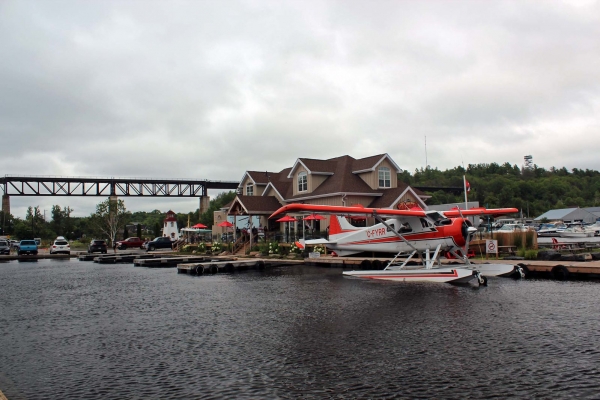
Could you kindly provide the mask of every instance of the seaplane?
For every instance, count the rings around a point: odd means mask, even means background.
[[[468,245],[477,230],[467,217],[485,215],[494,216],[510,214],[518,212],[516,208],[487,209],[482,207],[466,209],[457,208],[446,211],[426,211],[417,206],[401,203],[397,209],[367,208],[360,206],[335,206],[300,204],[294,203],[282,207],[273,213],[270,218],[286,213],[304,214],[309,213],[330,214],[329,239],[316,239],[298,243],[302,246],[307,245],[323,245],[335,255],[341,257],[353,255],[363,252],[379,252],[396,254],[382,270],[370,270],[344,271],[345,276],[377,280],[464,283],[476,278],[480,285],[486,285],[488,276],[508,275],[514,273],[524,274],[519,268],[508,264],[471,264],[468,257],[469,252]],[[377,223],[367,227],[357,227],[351,224],[346,217],[352,216],[373,217]],[[449,254],[463,265],[459,266],[445,267],[441,264],[440,256]],[[417,257],[419,262],[414,266]]]

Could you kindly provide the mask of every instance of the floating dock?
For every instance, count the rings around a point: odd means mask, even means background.
[[[133,263],[137,259],[146,259],[158,257],[152,254],[126,254],[120,255],[105,255],[98,257],[96,257],[92,260],[96,263],[106,264],[125,263]]]
[[[210,262],[217,257],[195,256],[173,256],[171,257],[166,257],[142,259],[134,259],[133,262],[134,266],[139,267],[163,268],[168,267],[175,267],[180,264],[187,263],[191,263]],[[223,258],[219,260],[223,261],[233,261],[236,259],[232,257],[228,258]]]
[[[539,260],[521,260],[520,262],[507,260],[503,260],[503,263],[514,263],[522,268],[527,278],[549,278],[559,280],[571,280],[600,279],[600,261],[587,261],[583,262],[579,261],[569,262],[545,261]]]
[[[264,259],[236,259],[226,260],[220,259],[197,263],[182,263],[177,266],[178,273],[185,273],[191,275],[197,275],[221,273],[229,273],[248,270],[252,269],[257,270],[263,270],[275,266],[304,264],[303,260]]]

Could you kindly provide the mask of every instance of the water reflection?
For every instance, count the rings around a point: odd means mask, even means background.
[[[597,285],[585,282],[519,281],[491,278],[488,287],[373,282],[341,277],[341,270],[306,267],[282,267],[273,270],[193,277],[176,273],[174,269],[135,268],[130,265],[106,265],[74,261],[44,260],[25,269],[17,261],[0,267],[2,313],[0,319],[0,387],[9,399],[76,398],[305,398],[342,397],[353,398],[400,397],[453,398],[594,396],[600,386],[594,333],[598,328],[595,308],[599,297]]]

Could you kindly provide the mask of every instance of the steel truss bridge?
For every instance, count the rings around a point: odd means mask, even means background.
[[[40,176],[28,176],[6,175],[0,178],[0,182],[5,196],[136,196],[171,197],[200,197],[207,196],[207,189],[230,189],[234,190],[238,188],[240,182],[182,179],[117,178]]]

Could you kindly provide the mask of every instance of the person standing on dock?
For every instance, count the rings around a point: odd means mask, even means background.
[[[116,240],[113,240],[113,249],[115,254],[117,251],[116,252],[117,248],[117,244]]]

